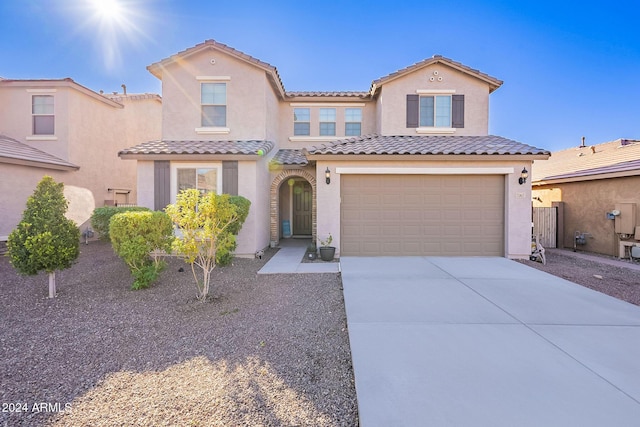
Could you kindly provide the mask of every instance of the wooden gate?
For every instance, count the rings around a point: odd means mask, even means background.
[[[557,236],[557,207],[533,207],[533,234],[540,236],[540,244],[546,248],[556,248]]]

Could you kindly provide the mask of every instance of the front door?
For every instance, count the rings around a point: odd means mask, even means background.
[[[293,228],[292,233],[295,235],[312,235],[312,190],[311,185],[307,182],[298,181],[294,184],[293,191]]]

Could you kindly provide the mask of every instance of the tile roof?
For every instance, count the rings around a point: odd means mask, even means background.
[[[227,154],[244,155],[264,155],[270,152],[275,146],[273,142],[264,140],[237,140],[215,141],[186,141],[164,140],[157,140],[143,143],[133,147],[119,151],[119,155],[146,155],[169,154],[219,154],[223,155]],[[258,152],[262,150],[261,154]]]
[[[581,146],[553,152],[549,160],[541,162],[534,162],[532,169],[532,182],[556,179],[565,179],[638,170],[640,175],[640,141],[636,140],[619,139],[605,143],[589,146]]]
[[[80,167],[43,151],[35,148],[4,135],[0,135],[0,163],[25,164],[25,165],[63,170],[76,170]]]
[[[312,155],[327,154],[350,155],[545,155],[550,155],[548,151],[498,136],[442,136],[428,135],[406,136],[383,136],[374,134],[352,138],[309,148],[308,153]]]
[[[275,155],[272,160],[273,163],[281,165],[302,165],[304,166],[308,164],[308,161],[304,154],[302,150],[294,149],[280,149]]]
[[[373,81],[370,90],[371,94],[374,95],[378,87],[391,80],[395,79],[429,65],[437,63],[442,63],[485,81],[490,85],[490,92],[492,92],[498,88],[503,84],[503,81],[458,62],[440,55],[433,55],[433,57],[421,61]]]
[[[348,97],[365,98],[369,97],[370,93],[366,91],[305,91],[300,92],[286,92],[286,97]]]

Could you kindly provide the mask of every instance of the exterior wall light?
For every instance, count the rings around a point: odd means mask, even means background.
[[[523,168],[521,175],[519,179],[519,184],[522,185],[526,183],[528,176],[528,170],[527,172],[526,168]]]
[[[327,166],[327,169],[325,171],[326,184],[330,184],[331,177],[331,173],[329,168]]]

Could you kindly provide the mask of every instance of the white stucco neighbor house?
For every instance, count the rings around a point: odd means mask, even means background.
[[[188,188],[242,195],[252,201],[251,212],[239,235],[238,255],[250,255],[289,236],[304,236],[324,240],[331,234],[337,255],[417,255],[529,257],[531,237],[531,184],[522,174],[531,170],[532,161],[549,157],[550,152],[499,136],[488,135],[490,94],[501,86],[502,81],[455,61],[437,55],[373,81],[367,92],[287,92],[275,67],[214,40],[208,40],[148,66],[148,70],[162,82],[162,139],[142,142],[119,152],[121,159],[138,161],[138,204],[159,210],[175,200],[178,191]]]

